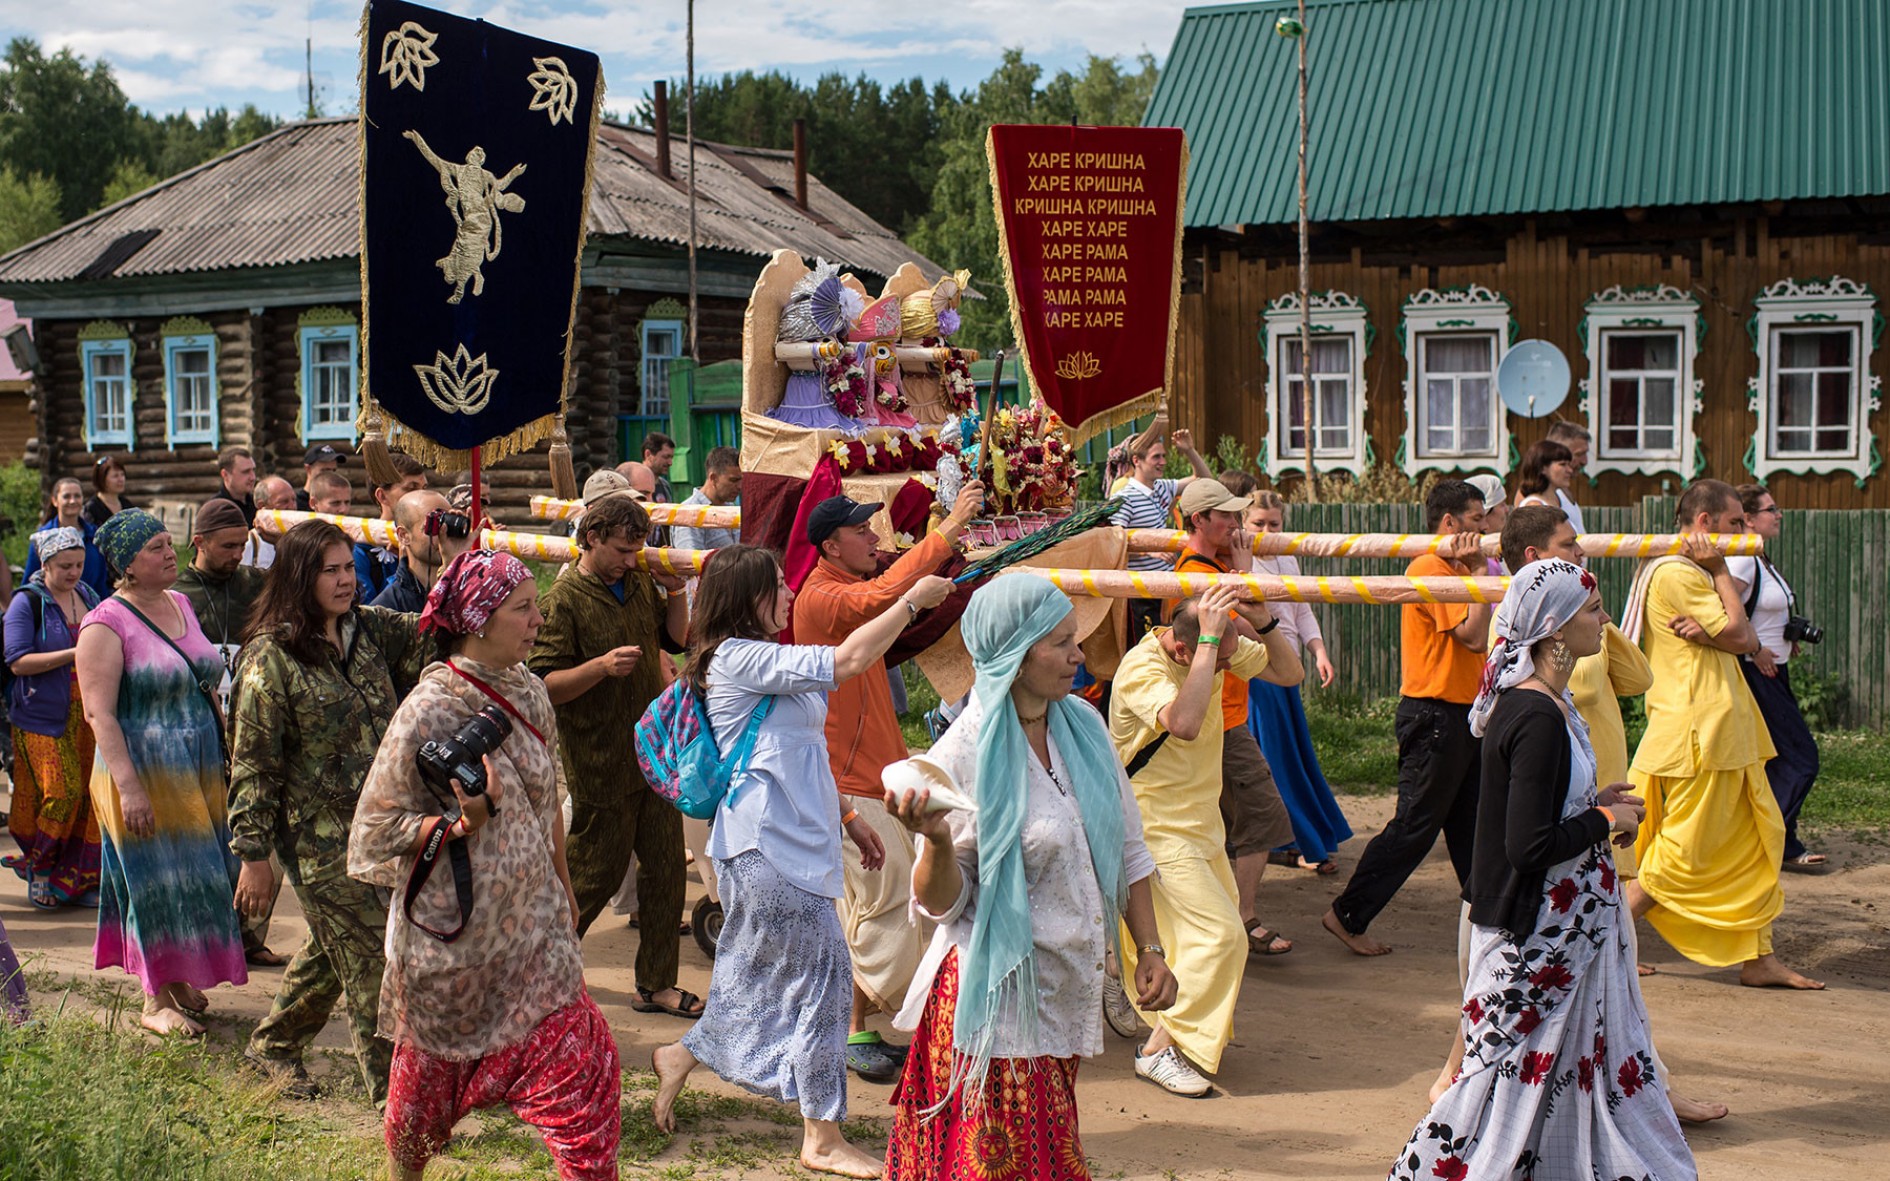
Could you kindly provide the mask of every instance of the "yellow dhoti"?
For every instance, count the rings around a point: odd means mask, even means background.
[[[1784,903],[1779,873],[1785,824],[1760,762],[1735,770],[1702,770],[1685,779],[1632,770],[1629,779],[1646,800],[1647,812],[1637,838],[1640,885],[1657,904],[1646,917],[1669,944],[1693,961],[1715,967],[1737,965],[1772,952],[1771,928]]]
[[[864,870],[858,849],[850,839],[842,839],[845,896],[839,911],[851,957],[854,979],[861,990],[885,1013],[898,1013],[905,1003],[906,995],[932,934],[931,923],[913,922],[908,913],[914,858],[914,836],[887,813],[882,802],[861,797],[850,797],[847,802],[875,829],[885,847],[885,864],[877,871]]]
[[[1232,1038],[1234,1014],[1248,955],[1247,943],[1237,904],[1236,884],[1224,853],[1204,858],[1196,852],[1163,851],[1151,845],[1158,869],[1151,882],[1157,928],[1178,986],[1175,1004],[1163,1013],[1142,1013],[1144,1020],[1167,1031],[1183,1055],[1209,1073],[1217,1071],[1224,1048]],[[1125,926],[1121,936],[1123,980],[1130,999],[1134,998],[1135,945]]]

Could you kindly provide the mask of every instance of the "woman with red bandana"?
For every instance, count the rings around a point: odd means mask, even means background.
[[[380,1029],[395,1045],[385,1120],[392,1177],[417,1179],[459,1119],[474,1108],[504,1105],[541,1132],[560,1177],[570,1181],[614,1181],[620,1129],[619,1055],[603,1017],[585,990],[556,784],[556,721],[546,688],[524,665],[542,621],[534,582],[524,564],[507,554],[475,549],[451,561],[429,595],[420,626],[441,636],[442,660],[429,666],[390,722],[356,810],[349,848],[350,874],[395,889],[380,1005]],[[425,742],[449,740],[477,711],[501,711],[512,728],[483,763],[485,791],[468,796],[455,781],[449,794],[422,777],[415,757]],[[457,891],[454,845],[465,849],[472,898]]]
[[[1625,906],[1609,843],[1631,843],[1644,809],[1623,783],[1598,790],[1588,729],[1574,708],[1567,682],[1577,660],[1600,650],[1607,617],[1592,576],[1571,563],[1551,558],[1519,569],[1495,619],[1494,637],[1469,722],[1484,743],[1473,863],[1466,890],[1473,927],[1463,1007],[1463,1063],[1455,1078],[1422,1119],[1389,1173],[1394,1180],[1628,1177],[1694,1181],[1697,1169],[1656,1071]]]

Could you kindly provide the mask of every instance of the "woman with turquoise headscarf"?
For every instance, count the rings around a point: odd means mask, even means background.
[[[1079,1059],[1101,1053],[1102,962],[1124,920],[1140,950],[1134,987],[1145,1012],[1171,1006],[1177,989],[1158,938],[1149,880],[1155,865],[1142,839],[1140,813],[1100,715],[1070,692],[1081,657],[1077,619],[1068,599],[1047,580],[1019,574],[998,579],[974,594],[960,625],[976,676],[971,702],[926,758],[975,807],[929,812],[930,791],[889,790],[887,809],[921,840],[912,886],[915,912],[938,926],[896,1026],[916,1031],[893,1101],[897,1110],[886,1164],[889,1178],[934,1178],[995,1175],[1061,1178],[1089,1177],[1077,1130],[1074,1084]]]

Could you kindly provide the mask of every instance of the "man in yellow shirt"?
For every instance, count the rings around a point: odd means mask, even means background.
[[[1150,632],[1121,661],[1114,681],[1109,719],[1112,742],[1128,770],[1143,820],[1144,837],[1158,869],[1153,891],[1158,931],[1180,987],[1174,1005],[1163,1012],[1142,1014],[1154,1031],[1136,1055],[1136,1073],[1172,1093],[1198,1098],[1212,1088],[1195,1067],[1213,1073],[1232,1034],[1233,1015],[1247,960],[1247,947],[1220,809],[1222,752],[1221,696],[1224,677],[1272,677],[1267,648],[1260,642],[1231,636],[1230,612],[1241,597],[1234,588],[1218,586],[1177,609],[1171,627]],[[1134,978],[1133,940],[1123,940],[1123,979]]]
[[[1631,764],[1630,781],[1646,801],[1646,816],[1636,840],[1641,876],[1627,885],[1626,896],[1636,916],[1644,915],[1675,950],[1708,966],[1741,965],[1741,984],[1818,990],[1825,986],[1788,968],[1773,954],[1772,925],[1784,902],[1779,876],[1785,825],[1763,769],[1776,750],[1738,665],[1738,656],[1756,649],[1757,641],[1724,558],[1702,535],[1745,532],[1744,512],[1735,489],[1720,480],[1700,480],[1688,487],[1679,501],[1678,528],[1690,535],[1683,557],[1660,559],[1642,574],[1645,608],[1641,640],[1655,675],[1645,700],[1649,725]]]

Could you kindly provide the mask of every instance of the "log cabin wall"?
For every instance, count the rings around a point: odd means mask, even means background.
[[[34,327],[45,370],[36,426],[42,445],[33,456],[47,491],[54,480],[72,476],[90,488],[92,466],[99,453],[122,454],[128,471],[127,495],[141,504],[189,511],[220,489],[215,446],[166,447],[161,318],[118,319],[132,334],[134,447],[86,448],[79,333],[87,321],[42,319]],[[201,314],[216,332],[220,447],[245,446],[255,455],[261,473],[281,475],[300,488],[302,473],[300,320],[308,305],[267,308],[255,317],[243,311]],[[639,327],[650,304],[675,293],[585,287],[580,292],[575,319],[567,432],[580,481],[593,470],[619,463],[617,415],[636,404],[641,372]],[[547,442],[486,469],[495,519],[530,528],[529,497],[550,493]],[[706,296],[698,304],[704,362],[740,358],[744,300]],[[379,513],[359,460],[351,460],[343,470],[354,485],[354,509],[365,516]],[[434,480],[436,486],[464,479],[461,474]],[[333,305],[359,316],[359,305]]]
[[[1576,385],[1556,415],[1587,423],[1579,382],[1589,374],[1580,332],[1586,302],[1608,287],[1668,284],[1699,298],[1706,328],[1693,371],[1703,383],[1695,429],[1703,448],[1707,474],[1739,484],[1752,478],[1743,461],[1758,429],[1746,387],[1759,365],[1748,329],[1758,294],[1779,279],[1822,279],[1837,275],[1867,284],[1878,297],[1877,312],[1890,317],[1890,239],[1883,219],[1864,217],[1846,204],[1787,218],[1757,210],[1650,210],[1637,220],[1622,212],[1489,221],[1456,221],[1315,227],[1310,289],[1345,291],[1363,302],[1376,335],[1364,362],[1367,428],[1378,463],[1390,464],[1406,431],[1403,385],[1406,365],[1398,330],[1405,300],[1421,289],[1481,284],[1509,300],[1520,339],[1545,338],[1567,354]],[[1192,427],[1204,452],[1223,434],[1233,434],[1255,455],[1268,429],[1262,316],[1269,301],[1298,288],[1297,248],[1291,227],[1248,227],[1238,234],[1192,231],[1188,234],[1172,408],[1175,425]],[[1766,482],[1781,504],[1794,509],[1890,508],[1890,471],[1871,476],[1860,491],[1851,474],[1803,475],[1774,472]],[[1626,505],[1679,488],[1684,481],[1670,474],[1643,476],[1606,472],[1580,494],[1586,504]],[[1520,451],[1541,437],[1549,420],[1511,417],[1507,422]],[[1866,421],[1881,450],[1890,438],[1890,399]],[[1869,352],[1868,372],[1890,378],[1890,339]]]

